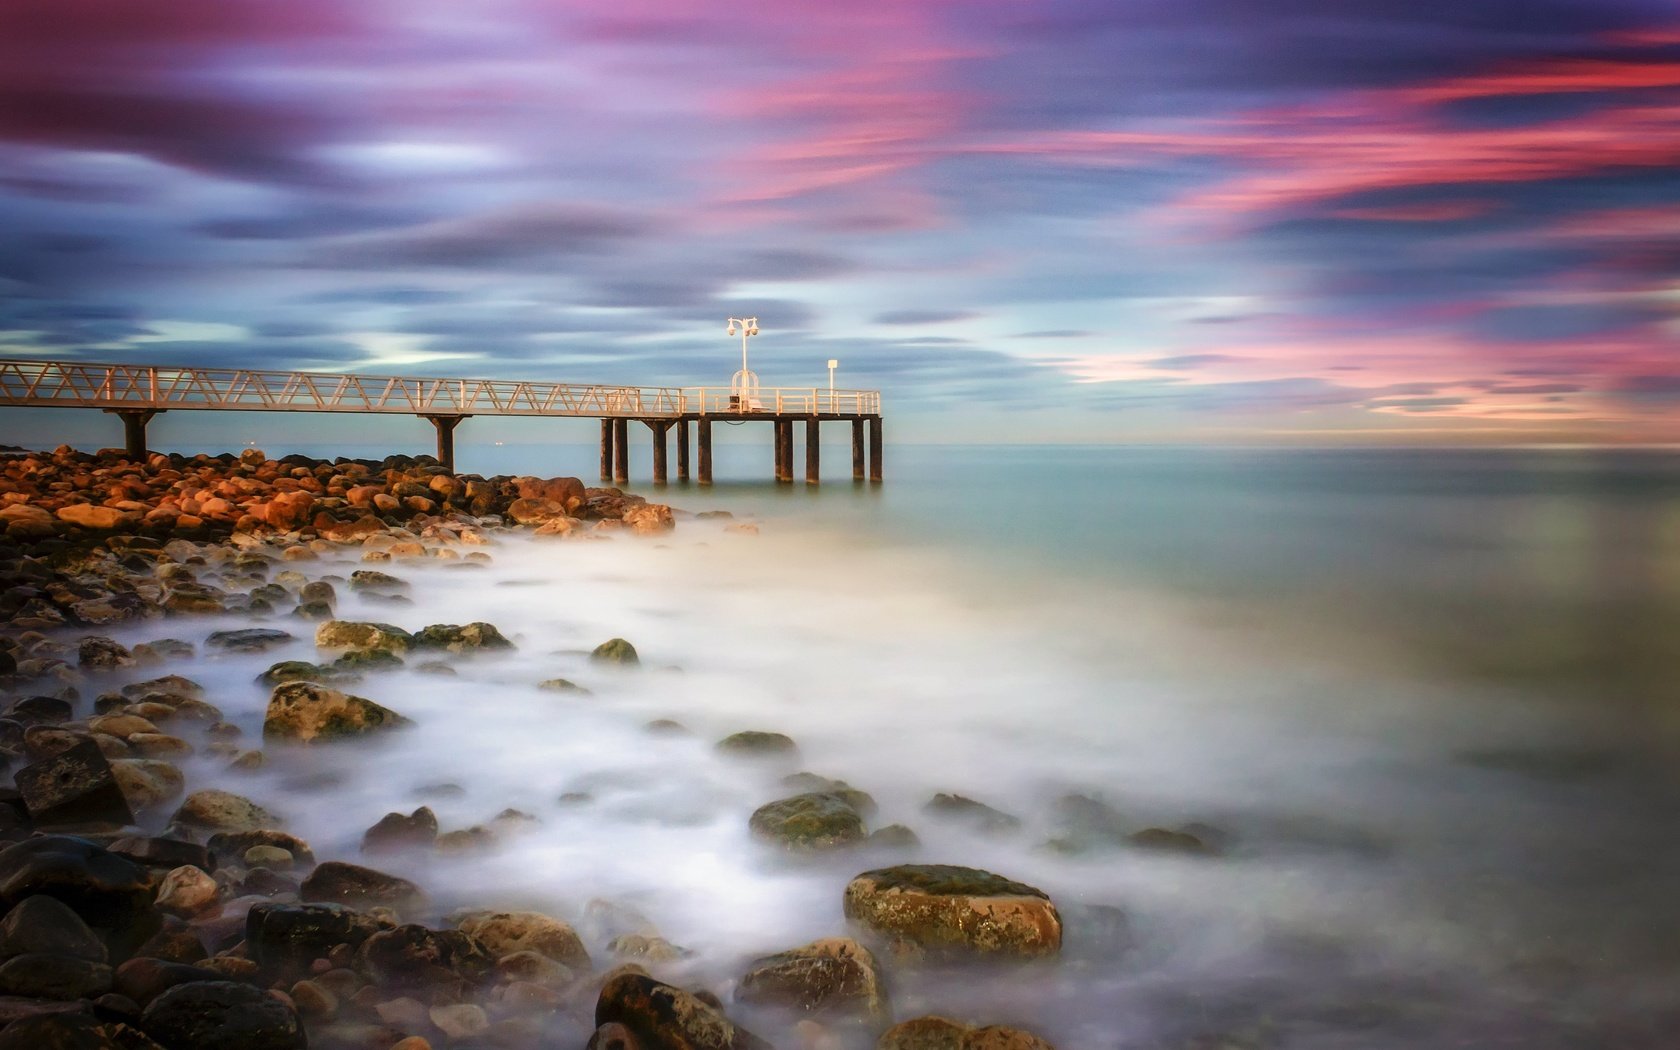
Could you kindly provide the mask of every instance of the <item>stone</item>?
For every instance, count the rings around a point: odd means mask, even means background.
[[[847,846],[862,841],[866,834],[862,818],[853,807],[838,795],[825,793],[807,793],[769,803],[756,810],[749,819],[749,826],[754,835],[792,850],[821,850]]]
[[[358,681],[361,676],[344,669],[297,660],[276,662],[256,678],[257,683],[270,687],[292,681],[306,681],[327,684],[343,684]]]
[[[218,885],[215,879],[196,866],[185,865],[169,870],[159,887],[156,902],[160,909],[179,915],[190,916],[205,910],[216,903],[218,896]]]
[[[332,1019],[338,1013],[339,1003],[336,994],[319,982],[312,980],[300,980],[291,987],[289,995],[300,1016],[311,1021],[323,1021]]]
[[[251,628],[235,630],[217,631],[208,636],[206,643],[209,647],[234,652],[248,653],[263,652],[294,640],[295,636],[285,631],[262,628]]]
[[[147,956],[138,956],[123,963],[115,970],[114,985],[116,991],[142,1008],[168,989],[181,984],[225,979],[217,971],[201,965]]]
[[[455,653],[479,650],[510,650],[515,648],[512,642],[505,638],[495,626],[484,622],[474,622],[464,625],[439,624],[426,626],[413,635],[413,647],[423,649],[440,649]]]
[[[207,789],[193,793],[186,798],[173,817],[176,823],[218,832],[252,831],[272,827],[282,823],[281,819],[244,797],[218,789]]]
[[[896,1024],[883,1033],[876,1045],[876,1050],[965,1050],[965,1040],[970,1030],[968,1026],[940,1016],[925,1016]]]
[[[84,528],[102,530],[110,530],[133,526],[141,520],[139,515],[108,507],[84,503],[76,503],[60,507],[55,513],[59,520]]]
[[[1055,1050],[1052,1045],[1038,1036],[1023,1030],[1001,1026],[986,1026],[972,1029],[968,1032],[962,1045],[962,1050]]]
[[[303,1026],[294,1009],[266,992],[246,984],[226,981],[208,981],[180,984],[162,993],[145,1008],[139,1026],[146,1034],[166,1046],[202,1050],[305,1050],[307,1043]]]
[[[489,1020],[484,1010],[475,1004],[460,1003],[433,1007],[428,1011],[431,1022],[450,1039],[455,1041],[464,1040],[484,1032],[489,1026]]]
[[[69,702],[58,697],[42,696],[31,696],[17,700],[7,708],[4,716],[25,726],[41,726],[67,722],[73,717],[73,708]]]
[[[781,782],[785,786],[803,793],[818,792],[838,796],[866,819],[874,815],[878,807],[872,796],[842,780],[826,778],[810,772],[799,772],[784,777]]]
[[[590,691],[565,678],[553,678],[539,682],[537,687],[545,691],[568,693],[576,693],[582,695],[589,695]]]
[[[902,824],[892,824],[877,829],[868,836],[866,844],[871,847],[896,850],[912,849],[920,845],[920,839],[913,830]]]
[[[260,903],[251,907],[246,916],[245,939],[251,958],[266,971],[293,973],[306,971],[315,960],[325,958],[338,946],[347,946],[353,952],[384,926],[378,919],[342,905],[330,904],[295,905]]]
[[[411,724],[408,719],[372,701],[311,682],[293,681],[274,687],[266,712],[263,729],[265,739],[286,740],[301,743],[342,738]]]
[[[290,851],[275,846],[265,845],[255,845],[244,852],[241,858],[246,867],[262,867],[276,872],[289,870],[294,866],[295,858]]]
[[[195,655],[196,649],[192,643],[177,639],[167,638],[151,642],[136,644],[131,651],[136,660],[147,663],[160,662],[167,659],[190,658]]]
[[[86,1003],[71,1002],[35,1009],[6,1025],[0,1033],[0,1050],[159,1050],[149,1041],[116,1043],[107,1032],[107,1027],[86,1011]],[[33,1003],[37,1000],[16,1000]],[[133,1032],[124,1025],[124,1031]]]
[[[353,571],[349,579],[349,585],[353,590],[390,592],[408,590],[409,584],[399,578],[380,571],[364,569]]]
[[[100,636],[91,636],[80,640],[77,650],[79,666],[91,670],[110,670],[134,665],[137,661],[131,651],[111,638]]]
[[[671,508],[665,505],[649,503],[626,507],[622,519],[625,525],[641,535],[650,535],[672,530],[675,524]]]
[[[1017,829],[1021,823],[1020,819],[976,800],[955,794],[940,793],[935,795],[922,809],[927,814],[967,825],[989,833],[1000,833]]]
[[[834,1013],[858,1015],[880,1023],[891,1018],[883,978],[874,956],[863,946],[850,938],[829,938],[752,962],[738,984],[736,998],[744,1002],[780,1005],[808,1013],[825,1014]]]
[[[31,819],[40,827],[86,824],[130,824],[134,818],[127,799],[108,760],[94,740],[84,738],[63,752],[23,767],[16,772],[14,781]]]
[[[343,653],[335,660],[332,666],[335,670],[359,679],[361,670],[372,671],[396,669],[404,666],[404,660],[394,653],[381,650],[351,650]]]
[[[421,806],[408,816],[395,812],[389,813],[364,833],[361,849],[365,853],[384,853],[430,847],[436,840],[438,833],[438,823],[435,815],[429,807]]]
[[[1057,954],[1062,946],[1062,922],[1054,905],[1043,891],[979,869],[948,865],[903,865],[861,873],[847,885],[843,900],[845,917],[897,947],[956,957],[1028,958]]]
[[[639,973],[624,972],[607,981],[599,993],[595,1013],[595,1026],[621,1025],[643,1050],[769,1050],[769,1044],[728,1020],[721,1011],[692,994]]]
[[[0,995],[11,995],[42,999],[65,1000],[92,998],[110,991],[112,982],[112,969],[104,963],[57,955],[36,953],[15,956],[0,964]]]
[[[408,652],[412,645],[412,636],[403,629],[385,623],[330,620],[318,626],[315,637],[317,647],[327,649],[373,650],[402,654]]]
[[[266,828],[250,831],[225,832],[212,835],[206,844],[209,851],[217,857],[226,858],[240,858],[253,847],[260,846],[276,847],[287,852],[300,863],[313,866],[315,859],[308,843],[294,835],[282,831]]]
[[[590,657],[594,662],[616,664],[622,666],[631,666],[639,664],[639,657],[633,645],[623,638],[613,638],[599,645],[591,652]]]
[[[300,886],[300,897],[305,902],[339,903],[354,906],[388,906],[400,911],[418,903],[423,897],[419,887],[408,880],[369,868],[341,862],[329,861],[316,867]]]
[[[203,687],[194,681],[178,675],[168,675],[123,686],[120,691],[124,697],[137,700],[156,694],[163,694],[198,699],[202,699],[204,692]]]
[[[155,759],[183,758],[194,754],[193,746],[182,738],[170,734],[154,733],[139,733],[128,737],[127,742],[133,752],[142,758]]]
[[[553,520],[568,517],[567,507],[560,502],[541,498],[521,498],[510,503],[505,513],[509,519],[518,525],[542,525]]]
[[[109,961],[107,947],[72,909],[55,898],[43,894],[27,897],[12,908],[0,923],[0,958],[44,954],[103,964]]]
[[[407,924],[372,934],[362,945],[357,956],[360,967],[380,986],[429,985],[453,978],[475,981],[490,971],[496,961],[477,940],[461,930],[432,930],[417,924]]]
[[[758,731],[742,731],[730,735],[719,741],[716,748],[719,752],[730,755],[756,757],[767,756],[798,756],[798,747],[791,738],[781,733]]]
[[[132,810],[142,812],[178,798],[184,791],[184,776],[177,767],[166,761],[143,759],[117,759],[109,761],[113,776]]]
[[[132,714],[108,714],[95,717],[87,722],[91,732],[107,734],[125,739],[135,734],[154,734],[159,732],[158,727],[148,719]]]
[[[493,958],[499,959],[520,951],[535,951],[573,969],[591,969],[591,960],[578,934],[569,924],[537,912],[490,912],[471,916],[460,923],[460,929],[480,943]]]
[[[216,861],[208,849],[202,845],[174,838],[133,835],[113,840],[107,849],[148,867],[167,870],[189,864],[207,872],[216,871]]]
[[[0,852],[0,909],[8,909],[35,895],[48,895],[68,907],[111,944],[113,938],[131,947],[148,937],[157,925],[151,878],[145,868],[84,839],[60,835],[41,835],[13,844]]]
[[[1207,855],[1215,852],[1200,838],[1187,832],[1154,827],[1142,830],[1130,836],[1128,840],[1133,846],[1156,851],[1182,853],[1194,855]]]

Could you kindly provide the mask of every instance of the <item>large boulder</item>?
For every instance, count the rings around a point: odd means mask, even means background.
[[[53,897],[42,894],[25,898],[10,910],[0,924],[0,958],[28,955],[45,954],[103,964],[109,962],[107,948],[81,918],[69,906]]]
[[[166,1047],[199,1050],[305,1050],[307,1042],[303,1026],[295,1010],[282,1000],[248,984],[226,981],[208,981],[180,984],[162,993],[147,1006],[140,1020],[140,1029]]]
[[[794,850],[820,850],[852,845],[865,839],[866,831],[862,818],[853,806],[838,795],[818,792],[802,794],[768,803],[755,811],[749,819],[749,827],[756,836]]]
[[[621,1025],[636,1041],[637,1050],[769,1050],[769,1044],[733,1023],[718,1010],[692,994],[639,973],[626,972],[608,981],[599,994],[595,1014],[595,1026]]]
[[[346,945],[354,951],[383,927],[379,920],[349,907],[336,904],[257,904],[250,909],[246,916],[245,939],[251,958],[265,970],[285,975],[307,971],[316,959],[325,958],[337,946]]]
[[[0,850],[0,910],[8,910],[34,895],[48,895],[66,906],[110,943],[114,932],[120,932],[119,940],[139,943],[157,927],[157,917],[152,902],[154,890],[151,876],[145,868],[84,839],[60,835],[45,835],[28,839]]]
[[[526,498],[513,501],[508,507],[505,513],[508,519],[519,525],[541,525],[552,520],[569,517],[566,505],[557,501],[538,498]]]
[[[626,666],[639,664],[639,656],[634,646],[628,641],[622,638],[614,638],[597,646],[591,653],[591,659],[596,662],[622,665]]]
[[[76,958],[39,953],[14,956],[0,964],[0,995],[55,1000],[91,999],[111,990],[112,970],[109,965]]]
[[[809,1013],[851,1015],[884,1022],[890,1015],[882,973],[872,953],[850,938],[829,938],[754,961],[739,982],[735,996],[742,1002],[778,1005]]]
[[[301,743],[347,737],[411,724],[408,719],[370,700],[347,694],[315,682],[294,681],[281,684],[274,689],[265,715],[263,734],[266,739],[286,740]]]
[[[494,625],[484,622],[474,622],[464,625],[443,624],[429,625],[413,635],[412,644],[417,649],[440,649],[455,653],[479,650],[511,650],[515,647]]]
[[[76,503],[59,508],[56,513],[59,520],[84,528],[102,530],[111,530],[136,524],[141,520],[139,515],[114,508],[84,503]]]
[[[37,826],[59,826],[81,824],[113,824],[119,826],[131,823],[134,818],[127,799],[109,761],[93,738],[83,738],[61,752],[19,769],[15,775],[15,783],[27,810]]]
[[[666,505],[647,503],[628,507],[624,511],[622,518],[624,525],[639,534],[648,535],[669,531],[674,528],[674,518],[671,508]]]
[[[540,479],[533,476],[521,476],[513,480],[517,499],[548,500],[561,505],[563,513],[573,514],[587,501],[587,491],[580,479],[573,477],[563,477]]]
[[[903,865],[861,873],[845,889],[843,904],[846,917],[898,948],[945,956],[1028,958],[1056,954],[1061,948],[1062,922],[1054,905],[1042,890],[979,869],[948,865]]]
[[[476,981],[490,971],[495,961],[475,939],[460,930],[433,930],[421,925],[409,924],[372,934],[363,944],[358,953],[359,967],[381,986],[405,985],[425,986],[455,978]]]
[[[173,817],[176,823],[215,832],[229,832],[250,831],[278,826],[283,820],[248,799],[233,793],[217,789],[205,789],[191,794],[183,802]]]
[[[315,641],[317,647],[326,649],[371,650],[388,652],[397,655],[405,654],[412,646],[412,634],[401,628],[386,623],[328,620],[317,627]]]
[[[385,906],[403,910],[419,902],[424,897],[418,886],[406,879],[366,867],[330,860],[317,866],[299,887],[302,900],[309,903],[334,903],[357,907]]]
[[[395,811],[387,814],[364,833],[361,848],[364,853],[386,853],[431,847],[437,839],[439,827],[435,814],[429,807],[421,806],[407,816]]]
[[[460,922],[460,929],[471,936],[495,958],[500,959],[521,951],[535,951],[544,956],[574,969],[588,969],[592,962],[577,932],[567,923],[536,912],[494,912],[474,915]]]
[[[207,646],[232,652],[262,652],[293,640],[295,636],[285,631],[266,628],[247,628],[212,632],[205,641]]]

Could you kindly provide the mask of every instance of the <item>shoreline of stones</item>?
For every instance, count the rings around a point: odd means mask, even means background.
[[[334,580],[309,578],[310,562],[357,551],[369,563],[431,558],[466,568],[487,560],[497,531],[523,526],[544,537],[595,538],[616,529],[655,535],[674,527],[671,508],[570,478],[482,478],[449,474],[426,457],[372,461],[152,455],[142,464],[65,449],[0,458],[1,685],[0,760],[15,785],[0,795],[0,1050],[42,1047],[186,1050],[586,1046],[592,1050],[750,1050],[771,1045],[731,1020],[716,994],[662,982],[648,970],[684,955],[638,915],[602,901],[590,907],[621,964],[598,973],[578,929],[539,912],[429,913],[422,888],[394,874],[314,853],[255,802],[216,787],[189,792],[178,759],[219,755],[230,774],[265,762],[190,678],[145,669],[198,654],[194,642],[171,638],[128,648],[91,630],[158,617],[289,616],[314,625],[316,644],[332,661],[276,663],[260,680],[272,687],[262,738],[281,751],[401,727],[403,715],[339,688],[412,655],[445,655],[512,648],[493,624],[432,625],[412,633],[388,624],[336,620]],[[976,868],[915,863],[865,871],[844,888],[845,933],[754,961],[734,984],[734,1003],[784,1012],[800,1045],[814,1050],[869,1045],[885,1050],[1049,1050],[1049,1043],[1023,1030],[927,1016],[894,1022],[879,954],[899,965],[1042,960],[1061,951],[1062,917],[1043,891]],[[759,807],[750,826],[761,839],[793,852],[915,841],[898,825],[863,834],[869,796],[840,782],[800,773],[787,781],[801,793]],[[495,825],[441,833],[425,806],[409,815],[390,813],[366,833],[362,853],[473,848],[496,834]],[[257,653],[294,635],[269,626],[211,632],[206,648]],[[400,597],[404,581],[365,568],[346,582],[368,597]],[[778,734],[747,732],[722,741],[721,750],[753,755],[792,745]],[[598,661],[635,664],[634,646],[615,638],[594,650]],[[960,796],[939,796],[951,812],[1013,819]],[[92,675],[135,679],[90,699],[77,688]]]

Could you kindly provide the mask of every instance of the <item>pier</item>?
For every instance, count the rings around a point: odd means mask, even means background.
[[[632,422],[648,428],[652,445],[652,482],[667,484],[670,437],[675,432],[677,478],[701,483],[711,484],[713,423],[765,422],[771,424],[775,481],[794,482],[794,431],[803,422],[806,484],[819,484],[821,423],[850,423],[853,480],[882,481],[882,420],[880,391],[787,387],[752,388],[745,396],[728,387],[648,387],[456,378],[431,378],[8,359],[0,359],[0,406],[96,409],[119,417],[124,427],[124,449],[132,459],[146,456],[147,425],[160,413],[184,410],[348,413],[416,416],[434,426],[438,461],[454,470],[454,432],[461,422],[475,416],[587,417],[600,419],[600,476],[603,481],[626,484]]]

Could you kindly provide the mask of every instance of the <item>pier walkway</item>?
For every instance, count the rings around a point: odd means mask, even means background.
[[[13,359],[0,359],[0,406],[96,409],[119,416],[125,427],[125,449],[134,459],[146,455],[146,425],[159,413],[181,410],[302,412],[414,415],[436,427],[438,461],[454,469],[454,428],[471,416],[537,416],[598,418],[601,425],[601,479],[628,482],[629,423],[638,421],[652,432],[653,482],[668,481],[669,433],[676,430],[678,480],[690,479],[690,428],[695,431],[699,484],[712,481],[712,423],[762,421],[772,423],[775,479],[781,483],[794,480],[794,424],[804,422],[807,483],[819,482],[820,423],[843,421],[851,423],[853,479],[877,481],[882,479],[881,392],[800,387],[758,387],[743,398],[727,387],[649,387],[457,378],[432,378]]]

